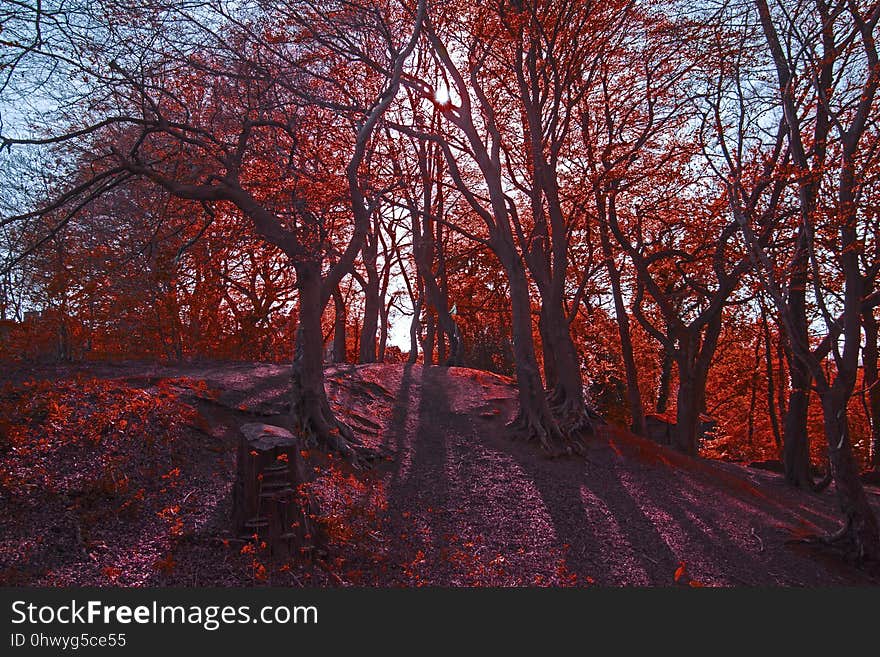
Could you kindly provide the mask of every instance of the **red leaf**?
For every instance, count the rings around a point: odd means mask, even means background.
[[[679,565],[674,574],[674,581],[679,582],[682,577],[685,573],[686,569],[686,564],[682,560]]]
[[[102,569],[103,574],[109,579],[115,582],[122,573],[122,571],[119,567],[107,566]]]
[[[173,555],[169,553],[164,559],[154,562],[153,567],[158,570],[168,575],[172,573],[177,564],[175,560],[173,559]]]

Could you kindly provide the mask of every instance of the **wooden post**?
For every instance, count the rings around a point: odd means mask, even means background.
[[[233,492],[233,530],[240,538],[251,539],[255,535],[266,543],[272,556],[284,558],[297,555],[304,549],[310,549],[313,534],[309,520],[309,502],[299,494],[298,485],[304,480],[299,465],[300,442],[289,430],[280,427],[259,423],[248,423],[240,428],[242,435],[238,451],[236,479]]]

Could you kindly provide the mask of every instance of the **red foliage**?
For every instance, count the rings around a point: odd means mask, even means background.
[[[129,475],[126,461],[131,441],[138,441],[142,451],[154,451],[171,442],[184,431],[185,426],[196,421],[196,411],[180,401],[167,383],[149,391],[131,387],[116,381],[80,377],[62,381],[30,381],[20,384],[7,384],[0,391],[0,415],[11,450],[0,462],[0,484],[13,496],[25,495],[33,489],[62,492],[88,485],[100,493],[124,493],[128,487]],[[79,466],[71,471],[65,466],[71,458]],[[162,477],[171,480],[176,476],[173,469]]]

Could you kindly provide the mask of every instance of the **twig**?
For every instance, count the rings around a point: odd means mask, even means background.
[[[756,532],[754,527],[750,527],[750,532],[751,536],[755,538],[759,544],[759,553],[764,553],[764,543],[760,536]]]
[[[654,565],[658,566],[660,565],[659,561],[658,561],[650,556],[645,552],[640,550],[640,554],[645,558],[652,562]]]

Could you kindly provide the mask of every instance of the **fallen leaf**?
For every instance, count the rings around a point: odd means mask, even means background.
[[[682,560],[679,565],[674,574],[674,581],[678,583],[684,575],[686,570],[686,564]]]

